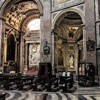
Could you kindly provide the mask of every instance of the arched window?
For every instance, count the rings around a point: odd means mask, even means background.
[[[28,27],[28,28],[30,31],[35,30],[40,30],[40,19],[33,19],[33,20],[29,22]]]

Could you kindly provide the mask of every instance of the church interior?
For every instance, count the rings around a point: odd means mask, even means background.
[[[100,94],[99,90],[100,80],[100,21],[100,5],[99,7],[100,1],[98,0],[91,0],[91,2],[88,0],[30,0],[1,0],[0,3],[0,100],[99,100],[100,96],[98,97],[96,93]],[[95,93],[93,94],[94,89]]]

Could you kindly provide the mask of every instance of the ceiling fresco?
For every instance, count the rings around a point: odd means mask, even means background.
[[[6,15],[6,23],[7,23],[19,30],[20,28],[21,23],[22,25],[23,20],[27,19],[31,16],[35,16],[31,18],[35,18],[36,15],[36,18],[39,17],[39,13],[38,6],[35,2],[29,0],[28,2],[28,0],[24,0],[24,1],[17,2],[12,5],[11,6],[5,15]]]

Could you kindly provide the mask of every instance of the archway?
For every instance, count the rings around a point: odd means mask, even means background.
[[[11,31],[9,30],[14,30],[15,41],[16,43],[15,48],[16,46],[15,51],[14,49],[15,55],[12,56],[15,56],[15,59],[13,59],[14,57],[13,58],[9,58],[8,54],[7,57],[7,62],[9,59],[14,60],[16,61],[18,66],[20,66],[20,71],[24,71],[23,70],[27,64],[27,62],[28,58],[25,56],[28,56],[28,51],[29,53],[28,46],[29,44],[33,44],[34,41],[37,42],[36,38],[30,38],[33,37],[33,34],[35,35],[37,35],[33,33],[35,33],[41,34],[40,33],[40,31],[37,32],[36,30],[33,32],[34,31],[29,31],[27,26],[30,21],[36,19],[40,18],[40,15],[44,14],[43,13],[43,8],[41,2],[38,0],[16,0],[18,1],[12,0],[7,0],[7,2],[6,0],[2,6],[0,14],[1,15],[5,17],[5,24],[4,45],[7,45],[5,44],[7,39],[6,35],[9,33],[8,30]],[[7,49],[7,53],[8,52],[10,52],[8,48],[9,47],[4,46],[5,48],[3,49]],[[5,51],[6,53],[6,50],[4,50]],[[4,58],[6,59],[6,57]],[[4,61],[6,62],[6,60]],[[40,40],[40,37],[39,38]]]
[[[54,65],[58,71],[70,71],[76,74],[77,72],[78,62],[82,60],[83,58],[83,26],[82,28],[83,24],[83,20],[81,16],[75,11],[74,10],[70,10],[68,11],[63,13],[59,16],[54,25],[53,31],[54,35]]]

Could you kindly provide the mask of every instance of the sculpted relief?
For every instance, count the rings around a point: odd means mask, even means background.
[[[30,44],[29,47],[29,67],[35,66],[39,66],[38,65],[40,61],[40,44]]]

